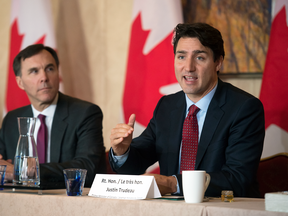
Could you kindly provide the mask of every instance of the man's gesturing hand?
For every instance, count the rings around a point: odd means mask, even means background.
[[[128,149],[130,145],[132,140],[132,136],[134,129],[135,118],[136,118],[135,114],[132,114],[129,119],[129,120],[128,124],[117,124],[115,128],[112,129],[110,137],[111,146],[115,155],[117,156],[119,155],[123,155]]]

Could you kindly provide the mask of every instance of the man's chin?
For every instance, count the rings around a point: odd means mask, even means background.
[[[196,94],[197,91],[194,89],[187,87],[183,88],[182,88],[185,94]]]
[[[48,95],[43,95],[40,99],[41,103],[44,104],[51,104],[55,98],[56,97],[56,93],[55,95],[50,94]]]

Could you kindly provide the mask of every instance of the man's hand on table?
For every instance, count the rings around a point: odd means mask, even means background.
[[[12,161],[11,159],[5,160],[4,160],[2,155],[0,153],[0,165],[7,165],[6,170],[5,179],[8,180],[13,180],[14,164],[13,166]]]
[[[158,187],[162,196],[163,195],[170,193],[174,193],[177,192],[177,181],[176,177],[172,176],[167,176],[156,174],[151,174],[147,173],[142,175],[154,176],[155,179]]]

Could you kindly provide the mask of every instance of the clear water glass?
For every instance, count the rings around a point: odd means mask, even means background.
[[[66,192],[68,196],[81,196],[82,194],[85,182],[87,170],[85,169],[80,169],[73,168],[69,169],[65,169],[63,170],[66,188]]]
[[[0,185],[4,185],[4,183],[6,168],[8,166],[5,165],[0,165]],[[0,188],[0,190],[3,190],[3,188]]]

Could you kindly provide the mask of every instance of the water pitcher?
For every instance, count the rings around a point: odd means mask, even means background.
[[[19,117],[18,120],[19,133],[20,133],[15,156],[14,161],[14,175],[13,184],[15,185],[36,186],[40,184],[40,173],[37,149],[34,137],[34,131],[36,120],[36,118],[26,117]]]

